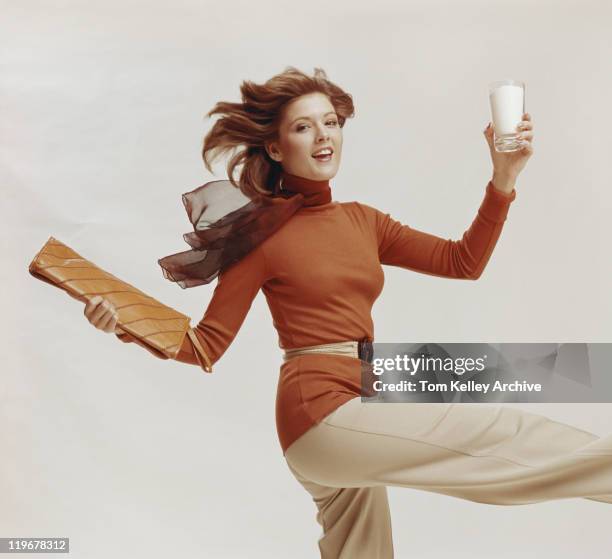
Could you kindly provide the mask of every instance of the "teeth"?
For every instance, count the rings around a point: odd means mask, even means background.
[[[326,154],[331,155],[332,151],[331,150],[326,148],[320,151],[314,153],[313,156],[322,155]]]

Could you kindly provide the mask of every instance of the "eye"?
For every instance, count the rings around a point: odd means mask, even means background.
[[[331,119],[327,121],[326,120],[326,124],[330,124],[330,122],[333,126],[337,126],[339,124],[337,120],[335,119]],[[299,132],[309,125],[303,124],[301,124],[295,129]]]

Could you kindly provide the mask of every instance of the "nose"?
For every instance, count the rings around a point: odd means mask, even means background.
[[[318,141],[322,139],[325,140],[329,139],[330,135],[329,134],[329,130],[324,126],[320,126],[318,130],[317,139]]]

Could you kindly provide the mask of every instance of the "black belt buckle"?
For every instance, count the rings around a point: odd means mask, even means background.
[[[366,339],[358,341],[358,358],[368,363],[372,363],[373,357],[373,345],[371,341]]]

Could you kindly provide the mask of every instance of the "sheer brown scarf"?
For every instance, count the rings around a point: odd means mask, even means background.
[[[272,195],[249,198],[227,180],[211,181],[181,196],[194,231],[183,235],[184,240],[191,246],[191,250],[169,255],[158,260],[165,278],[176,283],[183,289],[209,283],[228,267],[237,262],[282,226],[300,207],[325,204],[331,202],[331,190],[328,180],[317,181],[283,172],[279,187]]]

